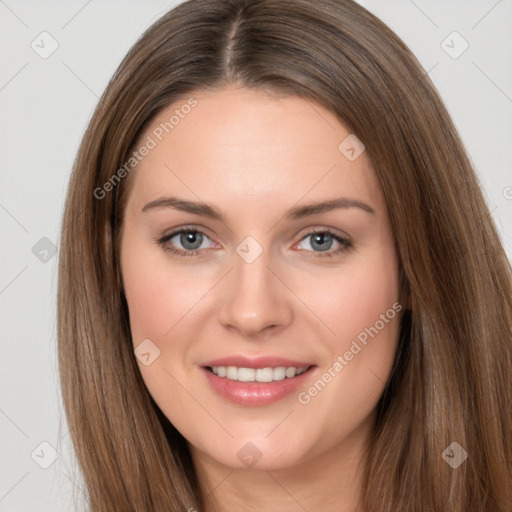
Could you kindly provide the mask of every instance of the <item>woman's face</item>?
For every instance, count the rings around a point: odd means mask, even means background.
[[[319,456],[346,455],[361,449],[373,421],[375,409],[389,376],[397,344],[400,311],[397,260],[384,198],[363,147],[329,110],[293,95],[283,98],[231,87],[213,92],[201,92],[167,107],[150,125],[140,140],[139,161],[132,172],[133,181],[125,212],[121,248],[121,266],[135,353],[144,382],[160,409],[189,442],[194,455],[212,463],[237,468],[274,469],[291,467]]]

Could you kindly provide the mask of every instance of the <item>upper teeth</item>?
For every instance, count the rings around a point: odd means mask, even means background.
[[[232,380],[236,380],[246,382],[251,382],[255,381],[260,382],[269,382],[282,380],[286,377],[291,378],[301,374],[308,369],[308,366],[300,368],[292,367],[268,367],[255,369],[249,368],[230,366],[217,366],[211,368],[214,374]]]

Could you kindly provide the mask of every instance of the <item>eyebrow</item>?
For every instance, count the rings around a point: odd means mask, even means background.
[[[341,209],[358,208],[370,214],[375,214],[375,210],[364,202],[358,200],[341,197],[325,201],[292,208],[285,213],[284,218],[287,220],[295,220],[327,212],[336,209]],[[214,219],[225,222],[224,216],[213,205],[202,202],[195,202],[181,199],[174,197],[162,197],[149,202],[142,208],[141,213],[144,213],[154,209],[169,208]]]

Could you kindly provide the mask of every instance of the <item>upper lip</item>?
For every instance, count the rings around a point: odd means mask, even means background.
[[[301,368],[313,366],[313,363],[288,359],[275,356],[262,356],[254,357],[243,355],[235,355],[216,359],[206,362],[201,366],[206,367],[231,366],[256,369],[258,368],[275,367],[292,367]]]

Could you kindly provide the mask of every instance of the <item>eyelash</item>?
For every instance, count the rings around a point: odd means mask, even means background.
[[[326,233],[330,235],[341,244],[341,248],[327,252],[306,251],[316,253],[311,258],[330,258],[336,255],[346,252],[352,248],[352,244],[349,240],[342,238],[331,230],[325,228],[307,232],[301,239],[302,240],[308,237],[319,233],[324,234]],[[184,258],[199,255],[202,250],[185,251],[168,246],[166,243],[175,236],[182,233],[199,233],[208,236],[198,229],[188,228],[185,227],[164,236],[156,241],[158,245],[175,256]]]

